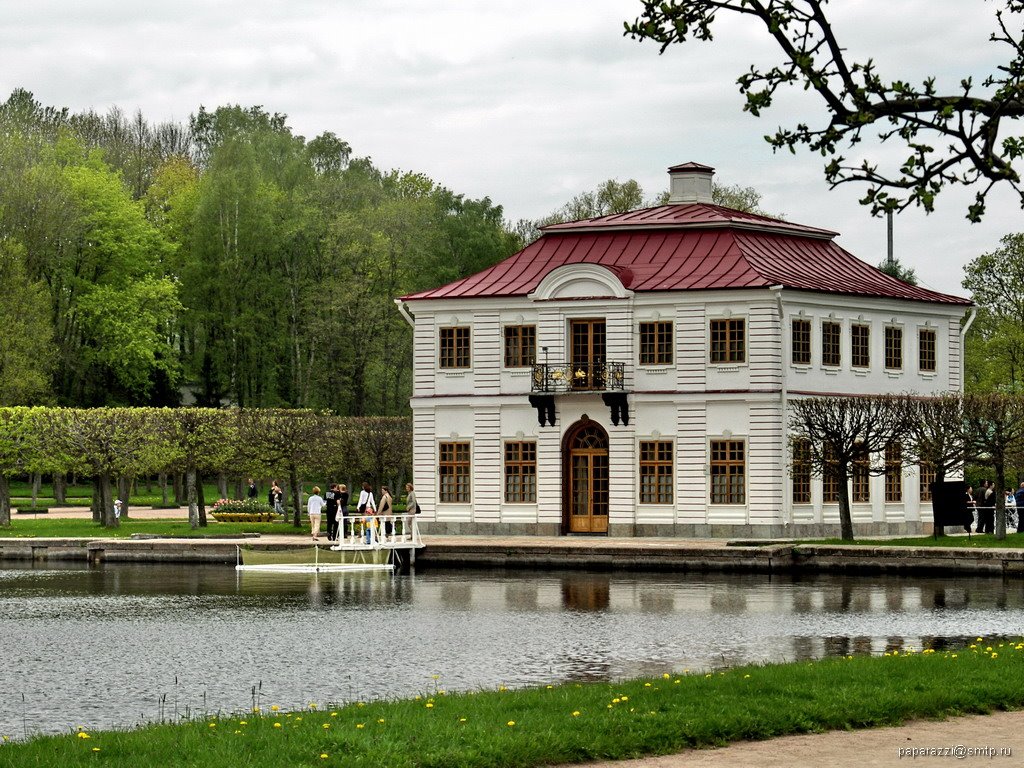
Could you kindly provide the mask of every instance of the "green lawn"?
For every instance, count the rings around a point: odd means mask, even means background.
[[[812,540],[804,540],[798,543],[806,544],[918,547],[943,547],[980,548],[1024,548],[1024,535],[1015,533],[1011,529],[1004,540],[1000,541],[990,534],[981,534],[946,536],[935,538],[931,536],[880,540],[876,539],[866,539],[849,542],[840,539]]]
[[[97,538],[128,537],[135,533],[152,534],[167,536],[210,536],[256,532],[266,535],[296,535],[309,536],[309,530],[305,522],[301,528],[296,528],[289,523],[219,523],[211,519],[207,527],[193,530],[187,520],[144,520],[122,519],[119,528],[105,528],[87,519],[69,519],[41,517],[34,518],[13,514],[11,528],[0,527],[0,538],[57,537],[78,537]]]
[[[657,678],[616,683],[568,684],[446,695],[443,680],[415,699],[334,705],[311,703],[305,711],[286,713],[267,706],[262,711],[203,717],[178,724],[164,724],[112,732],[86,731],[0,745],[0,766],[109,766],[129,768],[171,767],[356,766],[360,768],[460,768],[508,768],[636,757],[798,733],[892,725],[910,720],[1024,707],[1024,644],[993,640],[955,651],[897,652],[874,657],[851,657],[779,665],[749,666],[707,674],[673,670]]]

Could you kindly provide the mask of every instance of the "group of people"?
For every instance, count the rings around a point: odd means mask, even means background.
[[[327,522],[327,541],[340,541],[345,520],[349,515],[350,494],[346,485],[334,483],[322,497],[320,486],[313,486],[311,495],[307,499],[307,511],[313,540],[318,542],[323,512],[326,510]],[[394,500],[389,486],[381,485],[379,500],[375,498],[372,487],[368,482],[363,482],[356,505],[356,513],[362,520],[367,538],[370,539],[370,527],[376,523],[374,516],[390,516],[394,514]],[[407,514],[418,514],[419,510],[412,482],[404,485],[407,493],[406,508]],[[386,535],[391,535],[394,525],[389,519],[384,522]]]
[[[966,488],[966,502],[968,510],[974,517],[974,532],[979,533],[994,533],[995,526],[996,490],[995,484],[985,479],[976,493],[971,485]],[[1004,502],[1004,506],[1007,516],[1007,527],[1015,526],[1018,533],[1024,532],[1024,526],[1022,522],[1024,507],[1024,481],[1015,493],[1007,490]],[[966,532],[971,533],[971,526],[966,524],[964,528]]]

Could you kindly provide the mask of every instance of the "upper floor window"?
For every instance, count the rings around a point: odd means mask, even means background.
[[[745,443],[741,440],[712,440],[710,444],[711,459],[710,464],[711,494],[710,500],[712,504],[732,504],[739,505],[745,503]]]
[[[470,368],[470,328],[466,326],[453,327],[441,328],[439,332],[439,368]]]
[[[721,319],[710,321],[710,363],[745,363],[745,319]]]
[[[644,365],[670,365],[673,361],[672,323],[667,321],[641,322],[639,326],[639,364]]]
[[[850,329],[851,333],[851,366],[858,368],[868,368],[870,364],[870,326],[862,324],[853,324]]]
[[[811,324],[810,320],[802,319],[793,319],[791,329],[791,347],[792,363],[802,365],[809,365],[811,362]]]
[[[440,442],[438,448],[438,487],[440,503],[470,503],[470,478],[471,474],[470,447],[470,442]]]
[[[841,364],[841,326],[838,322],[824,321],[821,326],[822,340],[822,365],[829,367],[839,367]]]
[[[509,442],[505,444],[505,501],[509,503],[535,503],[537,499],[537,443],[533,441]]]
[[[921,328],[919,331],[919,370],[922,372],[935,372],[937,364],[936,361],[936,333],[934,329],[926,328]]]
[[[673,443],[669,441],[641,441],[639,445],[640,460],[639,464],[640,474],[640,504],[671,504],[673,500]]]
[[[536,361],[536,326],[532,325],[504,326],[504,367],[529,367],[534,365]]]
[[[886,326],[885,331],[885,368],[892,370],[900,370],[903,366],[903,331],[901,327],[893,326]]]

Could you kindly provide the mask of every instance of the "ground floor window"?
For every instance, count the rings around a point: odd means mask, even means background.
[[[533,440],[524,442],[506,442],[505,447],[504,469],[505,473],[505,501],[509,503],[535,503],[537,499],[537,444]]]
[[[892,503],[901,502],[903,493],[902,484],[903,477],[902,472],[902,447],[898,443],[887,446],[885,452],[885,501]]]
[[[470,489],[471,464],[470,457],[470,442],[440,442],[439,447],[439,464],[438,468],[439,486],[439,503],[467,503],[471,502]]]
[[[745,443],[740,440],[712,440],[710,446],[711,504],[745,504]]]
[[[823,461],[824,465],[823,480],[823,503],[837,503],[839,499],[839,487],[837,475],[838,463],[835,457],[834,447],[829,443],[823,444]]]
[[[921,502],[932,502],[932,493],[931,484],[936,480],[936,474],[934,466],[927,462],[922,462],[919,466],[920,489],[919,498]]]
[[[851,466],[852,484],[852,490],[851,501],[855,503],[866,503],[870,502],[870,469],[869,458],[867,454],[862,452],[860,456],[852,462]]]
[[[807,504],[811,502],[811,475],[810,454],[811,448],[810,441],[806,439],[798,439],[793,442],[792,448],[793,452],[792,462],[792,501],[796,504]]]
[[[671,504],[673,500],[673,443],[669,441],[640,441],[640,504]]]

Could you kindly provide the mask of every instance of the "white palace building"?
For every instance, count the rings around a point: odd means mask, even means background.
[[[414,475],[425,531],[432,533],[602,534],[616,536],[817,536],[838,532],[837,490],[794,461],[786,441],[788,404],[798,398],[831,394],[936,393],[961,389],[962,318],[972,305],[967,300],[902,283],[854,257],[833,242],[834,232],[716,206],[711,197],[713,168],[689,162],[670,169],[670,198],[664,206],[545,227],[539,240],[491,268],[447,285],[396,300],[414,327]],[[928,488],[916,466],[877,476],[855,472],[851,492],[854,529],[863,534],[918,532],[931,517]]]

